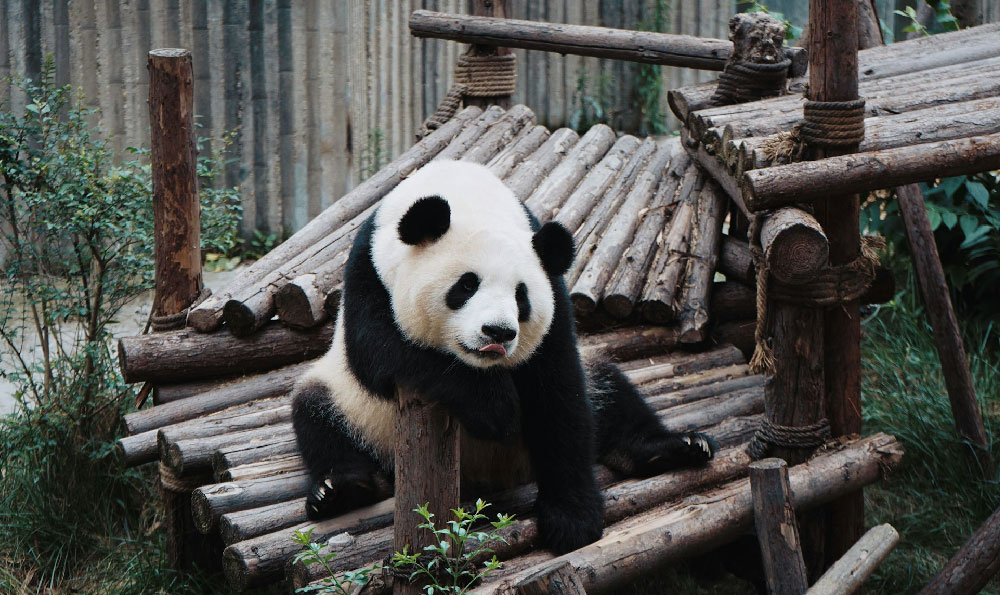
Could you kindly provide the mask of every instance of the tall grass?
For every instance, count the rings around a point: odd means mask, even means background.
[[[901,534],[901,542],[869,582],[871,593],[901,594],[917,592],[1000,504],[1000,481],[995,477],[983,479],[968,455],[970,447],[959,438],[954,423],[929,322],[907,262],[906,270],[896,270],[902,289],[893,302],[882,307],[863,324],[863,408],[866,434],[881,430],[895,435],[905,444],[904,466],[883,483],[866,489],[868,526],[889,521]],[[965,327],[965,344],[994,459],[1000,458],[1000,332],[988,323],[977,323]],[[984,593],[1000,594],[1000,581],[994,580]]]

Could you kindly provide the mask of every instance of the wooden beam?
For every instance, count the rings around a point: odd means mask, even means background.
[[[416,526],[424,521],[413,510],[426,504],[440,527],[453,518],[451,511],[459,506],[459,426],[442,406],[425,402],[411,391],[401,388],[398,392],[399,407],[396,422],[395,469],[395,495],[393,545],[395,551],[402,551],[407,546],[410,552],[420,552],[435,539],[435,535]],[[423,591],[423,583],[397,580],[393,587],[393,595],[420,595]]]
[[[772,595],[802,595],[808,585],[788,479],[787,463],[783,459],[770,458],[751,463],[749,473],[754,513],[754,524],[761,552],[768,588],[768,593]]]
[[[855,101],[858,97],[858,14],[856,2],[837,0],[809,0],[810,54],[808,100],[826,102]],[[860,302],[854,301],[823,311],[823,342],[819,352],[824,370],[825,413],[834,436],[851,435],[861,433],[861,401]],[[831,265],[838,266],[854,261],[860,253],[859,211],[860,202],[855,190],[827,185],[820,194],[824,199],[815,203],[815,214],[829,240]],[[819,557],[808,567],[813,578],[859,539],[864,529],[864,501],[860,490],[835,501],[829,509],[825,548],[825,562]],[[835,148],[811,149],[810,157],[815,159],[857,152],[855,145]]]
[[[936,142],[801,162],[745,172],[741,180],[743,201],[750,211],[760,211],[801,202],[815,202],[829,194],[856,193],[933,180],[938,178],[983,172],[1000,168],[1000,133]]]
[[[980,592],[992,577],[1000,573],[1000,509],[997,509],[920,593],[920,595],[973,595]]]
[[[922,297],[930,320],[948,394],[959,435],[972,447],[969,453],[984,478],[994,477],[994,467],[990,451],[990,443],[984,428],[981,411],[976,395],[960,330],[951,302],[949,291],[919,185],[911,184],[896,189],[901,213]]]
[[[421,10],[416,10],[410,15],[410,33],[416,37],[445,39],[467,43],[547,51],[561,53],[709,70],[721,71],[732,50],[732,42],[692,36],[520,20],[474,17]],[[807,58],[803,48],[785,48],[786,55],[791,59],[790,74],[796,76],[804,73]]]
[[[888,555],[900,539],[898,532],[890,524],[884,524],[872,528],[820,577],[813,586],[806,591],[806,595],[848,595],[858,590],[877,567]]]
[[[512,587],[513,595],[587,595],[581,580],[569,562],[563,564],[547,568],[526,577]]]
[[[473,0],[473,17],[489,18],[503,21],[508,13],[507,0]],[[509,108],[511,104],[511,96],[483,97],[474,97],[466,95],[462,98],[465,105],[474,105],[484,109],[493,104],[499,105],[505,109]],[[474,55],[480,56],[491,55],[508,55],[512,53],[510,48],[499,45],[482,44],[473,42],[470,52]]]

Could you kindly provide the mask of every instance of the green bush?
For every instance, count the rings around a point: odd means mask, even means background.
[[[19,409],[0,423],[0,592],[75,590],[82,592],[176,592],[191,579],[167,571],[162,565],[159,519],[149,471],[121,468],[113,456],[113,442],[121,433],[121,415],[133,407],[134,391],[125,385],[118,370],[110,326],[128,302],[152,286],[152,226],[149,169],[137,150],[120,163],[88,121],[93,113],[70,88],[54,85],[54,65],[49,57],[38,82],[15,81],[29,96],[23,115],[0,109],[0,222],[3,290],[0,294],[0,371],[15,386]],[[231,191],[206,192],[204,226],[211,231],[210,246],[226,246],[234,242],[238,214]]]

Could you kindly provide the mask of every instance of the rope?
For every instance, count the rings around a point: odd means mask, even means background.
[[[762,419],[759,427],[747,448],[747,452],[752,460],[758,460],[767,456],[774,447],[790,449],[812,449],[822,445],[831,439],[831,430],[828,420],[823,419],[814,424],[803,426],[785,426],[772,423],[766,419]]]
[[[455,71],[454,82],[434,113],[426,119],[417,135],[418,140],[443,125],[455,115],[461,106],[463,97],[487,97],[510,96],[516,91],[516,56],[512,54],[496,55],[474,55],[467,53],[458,57]]]
[[[177,493],[189,493],[208,482],[206,477],[202,475],[197,475],[186,477],[179,477],[173,473],[171,469],[162,462],[158,464],[160,481],[163,488],[169,491]]]
[[[154,332],[159,332],[178,329],[185,326],[188,313],[191,309],[196,307],[209,297],[212,293],[210,288],[202,288],[190,306],[175,314],[156,316],[150,315],[150,326]]]
[[[766,332],[767,320],[767,305],[769,266],[760,246],[759,235],[763,221],[764,213],[758,213],[751,219],[749,230],[749,241],[751,248],[751,253],[756,269],[756,304],[755,350],[749,363],[750,370],[756,374],[773,374],[775,363],[774,355]]]
[[[798,131],[802,141],[810,145],[822,147],[834,147],[858,145],[863,141],[865,136],[864,129],[865,99],[859,99],[854,101],[832,102],[806,101],[804,108],[804,119]]]
[[[711,99],[713,105],[724,105],[747,102],[780,95],[784,93],[786,85],[788,68],[791,62],[790,58],[781,62],[775,63],[735,62],[727,63],[718,80],[717,88]]]

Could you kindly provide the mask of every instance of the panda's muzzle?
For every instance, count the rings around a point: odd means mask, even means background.
[[[489,358],[499,358],[506,357],[508,352],[506,345],[517,337],[517,330],[505,326],[485,324],[480,328],[486,340],[490,342],[477,349],[469,349],[478,355]]]

